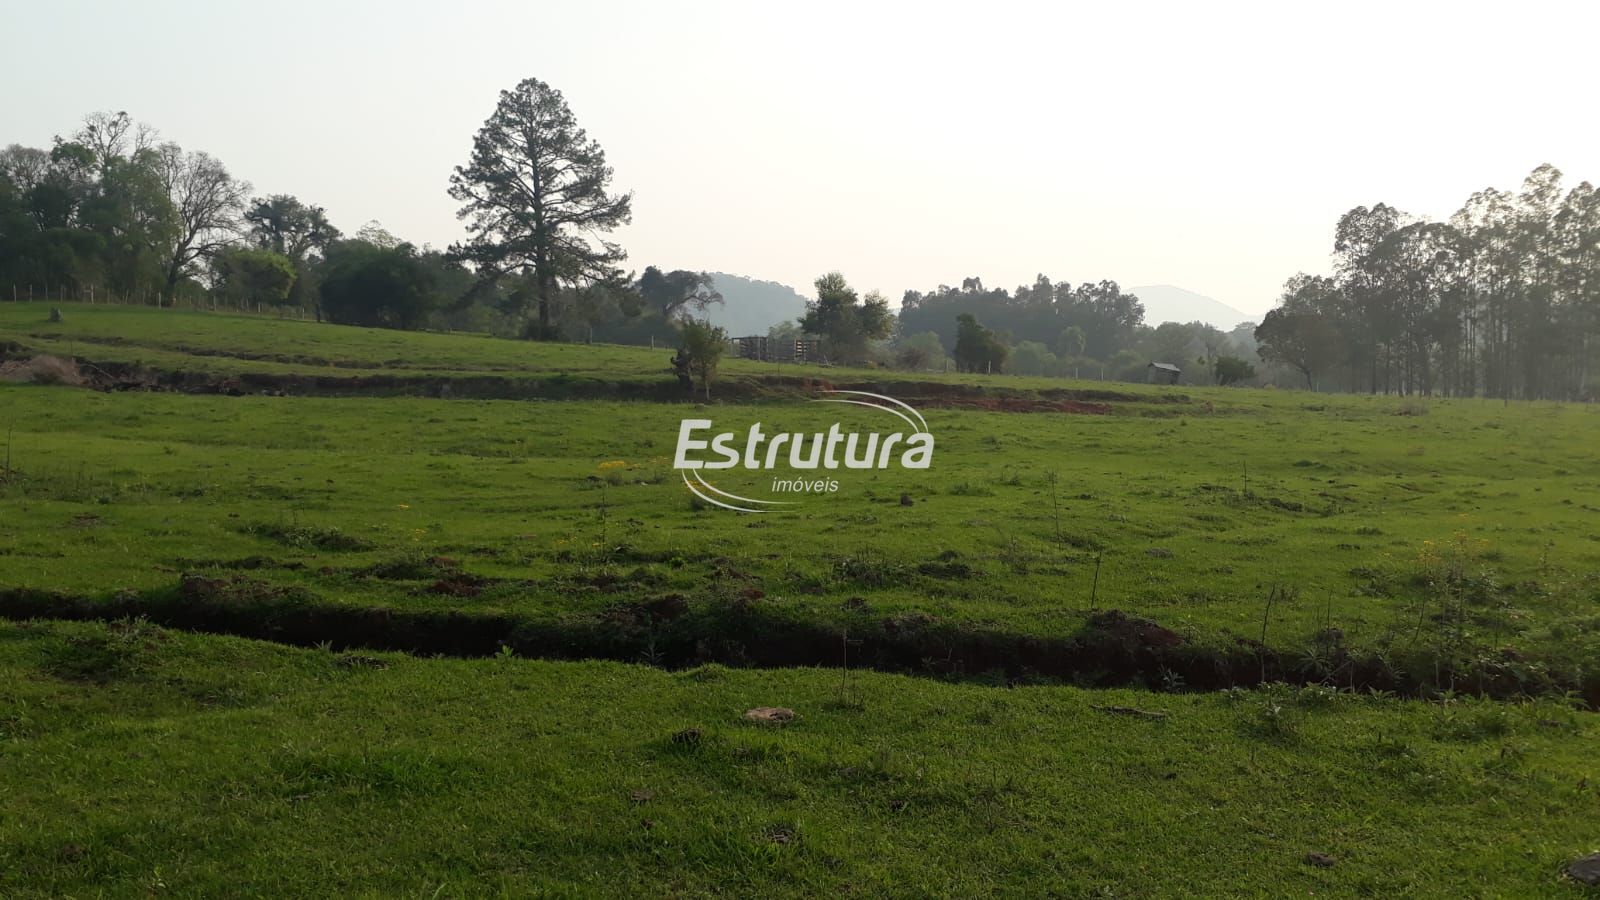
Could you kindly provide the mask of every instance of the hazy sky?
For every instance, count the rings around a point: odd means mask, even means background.
[[[124,109],[186,147],[209,150],[260,192],[285,192],[324,206],[347,232],[374,218],[404,239],[444,246],[461,234],[446,183],[502,89],[535,75],[563,91],[579,120],[607,151],[619,187],[635,191],[635,223],[619,234],[634,265],[723,270],[800,286],[830,268],[891,297],[972,276],[1010,288],[1043,272],[1058,280],[1176,284],[1259,314],[1292,272],[1325,268],[1336,216],[1353,205],[1384,201],[1414,213],[1445,217],[1482,186],[1510,187],[1546,160],[1575,180],[1600,180],[1595,58],[1600,3],[1293,4],[721,3],[84,2],[0,0],[8,47],[0,57],[0,142],[45,146],[88,111]]]

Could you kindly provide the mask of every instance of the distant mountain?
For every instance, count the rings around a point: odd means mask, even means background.
[[[719,272],[712,274],[715,289],[724,297],[724,303],[711,306],[707,312],[712,323],[726,329],[731,337],[765,335],[773,325],[799,318],[805,314],[806,298],[787,285]]]
[[[807,298],[788,285],[744,276],[716,272],[712,273],[715,289],[724,296],[724,304],[713,306],[707,311],[711,322],[726,329],[731,336],[765,335],[773,325],[804,316]],[[1156,325],[1166,321],[1186,322],[1197,321],[1206,322],[1223,331],[1229,331],[1242,322],[1260,319],[1211,298],[1170,284],[1129,288],[1144,303],[1146,324]]]
[[[1223,331],[1229,331],[1243,321],[1259,321],[1259,317],[1252,316],[1212,298],[1173,285],[1156,285],[1129,288],[1142,301],[1145,309],[1145,323],[1152,326],[1169,321],[1185,323],[1196,321],[1205,322]]]

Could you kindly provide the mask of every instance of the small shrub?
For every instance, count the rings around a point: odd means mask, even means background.
[[[1241,705],[1239,723],[1242,730],[1249,735],[1273,741],[1288,742],[1298,738],[1300,726],[1305,716],[1299,689],[1283,684],[1271,684],[1252,691],[1230,692],[1230,699]]]

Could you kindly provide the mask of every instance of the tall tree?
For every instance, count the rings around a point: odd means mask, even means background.
[[[44,180],[50,164],[50,155],[48,151],[16,144],[12,144],[0,151],[0,175],[8,178],[19,197],[27,197],[34,188]]]
[[[1574,358],[1572,378],[1575,383],[1577,397],[1586,398],[1590,393],[1589,382],[1596,329],[1600,327],[1600,193],[1589,182],[1582,182],[1568,193],[1555,217],[1554,226],[1557,237],[1559,274],[1558,278],[1563,304],[1563,317],[1569,327]]]
[[[1396,331],[1391,294],[1378,268],[1376,251],[1385,239],[1402,224],[1402,215],[1394,208],[1381,203],[1369,208],[1364,206],[1349,210],[1337,223],[1335,241],[1335,269],[1351,319],[1360,322],[1364,333],[1361,346],[1355,349],[1353,362],[1366,364],[1369,370],[1369,390],[1374,393],[1380,388],[1379,363],[1384,363],[1386,376],[1389,366],[1388,348]],[[1326,319],[1327,310],[1319,310]]]
[[[330,224],[322,207],[307,205],[291,195],[278,194],[262,198],[253,198],[243,216],[253,241],[259,248],[271,250],[298,263],[303,262],[310,253],[319,252],[341,236],[339,230]]]
[[[155,129],[143,123],[135,122],[126,111],[110,112],[101,111],[85,116],[82,125],[70,140],[89,150],[93,160],[103,176],[115,160],[133,157],[142,151],[154,148],[159,135]],[[57,143],[63,143],[58,136]]]
[[[822,336],[824,354],[831,360],[846,363],[860,363],[866,359],[869,341],[886,338],[892,333],[894,321],[888,309],[887,300],[875,291],[861,299],[840,272],[830,272],[818,278],[814,284],[818,300],[809,304],[805,315],[800,321],[803,331]]]
[[[1334,303],[1338,293],[1337,285],[1329,278],[1297,274],[1286,284],[1281,306],[1270,311],[1253,333],[1259,344],[1258,353],[1264,361],[1285,363],[1302,374],[1308,389],[1316,389],[1316,377],[1337,361],[1342,351],[1340,333],[1333,321],[1323,311]]]
[[[710,305],[724,303],[724,297],[714,288],[714,280],[710,273],[680,270],[664,273],[656,266],[648,266],[638,282],[638,291],[644,303],[666,319],[704,315]]]
[[[452,174],[450,196],[463,204],[457,216],[468,220],[469,240],[452,248],[452,254],[474,266],[483,278],[492,282],[510,273],[532,273],[536,294],[539,338],[552,338],[551,306],[561,286],[617,280],[624,250],[602,236],[631,220],[631,194],[612,195],[610,188],[613,173],[600,146],[580,128],[561,93],[539,80],[530,78],[501,93],[496,109],[476,135],[470,161]]]
[[[1008,353],[1006,346],[998,340],[992,331],[984,326],[971,313],[963,313],[957,316],[957,336],[952,356],[959,371],[966,372],[996,373],[1001,372]]]
[[[136,293],[162,283],[165,276],[166,253],[175,238],[180,222],[159,174],[159,161],[156,152],[146,149],[135,152],[131,157],[115,157],[107,163],[96,189],[80,206],[78,221],[81,226],[101,238],[104,256],[104,273],[111,289],[125,294]]]
[[[170,303],[181,281],[196,274],[199,265],[238,238],[241,228],[240,219],[249,190],[249,184],[234,179],[220,161],[203,152],[182,150],[176,143],[165,143],[155,149],[158,156],[157,170],[175,212],[177,227],[166,254],[165,267],[165,298]]]

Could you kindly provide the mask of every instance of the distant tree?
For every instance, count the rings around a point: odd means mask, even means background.
[[[1177,364],[1181,366],[1190,358],[1190,350],[1196,343],[1194,330],[1190,325],[1174,322],[1163,322],[1148,333],[1141,341],[1141,347],[1145,348],[1151,361]]]
[[[111,289],[124,293],[132,293],[166,280],[169,249],[176,240],[181,224],[159,172],[158,158],[155,152],[144,148],[130,157],[113,157],[104,163],[98,186],[80,202],[76,225],[102,238],[104,273]]]
[[[376,219],[366,221],[356,234],[357,239],[381,248],[392,249],[406,243],[391,232]]]
[[[1338,289],[1329,279],[1300,274],[1291,279],[1286,286],[1282,305],[1268,313],[1253,334],[1259,344],[1258,353],[1264,361],[1284,363],[1301,373],[1308,389],[1316,389],[1316,376],[1339,361],[1343,353],[1341,334],[1334,322],[1322,311],[1328,295]]]
[[[50,152],[14,143],[0,150],[0,176],[8,179],[19,203],[25,201],[33,189],[44,181],[50,168]]]
[[[241,230],[240,220],[250,185],[234,179],[220,161],[203,152],[185,152],[175,143],[165,143],[155,149],[158,155],[157,170],[175,213],[176,228],[165,255],[165,298],[170,303],[181,280],[196,274],[199,265],[237,238]]]
[[[770,341],[794,341],[802,339],[804,334],[798,322],[790,320],[781,322],[770,327],[767,334]]]
[[[1242,355],[1247,358],[1254,356],[1257,344],[1254,335],[1254,331],[1258,323],[1253,321],[1244,321],[1235,326],[1227,335],[1236,355]]]
[[[1059,360],[1043,343],[1031,341],[1021,341],[1009,353],[1009,367],[1012,374],[1040,376],[1051,373]]]
[[[561,285],[619,280],[617,265],[626,256],[619,246],[599,236],[631,220],[631,194],[611,195],[609,188],[613,174],[598,143],[580,129],[560,92],[532,77],[501,93],[496,109],[477,134],[469,164],[457,168],[451,178],[450,196],[463,204],[457,216],[468,220],[469,240],[452,248],[453,255],[472,264],[484,279],[492,281],[512,273],[531,272],[538,311],[538,337],[552,338],[551,306]]]
[[[897,347],[896,363],[900,368],[913,371],[932,369],[942,369],[947,361],[947,353],[937,334],[931,331],[900,338]]]
[[[1148,361],[1146,357],[1131,349],[1124,349],[1114,355],[1104,363],[1102,370],[1106,376],[1113,380],[1142,382],[1148,378]]]
[[[296,277],[296,269],[293,260],[273,250],[247,247],[229,247],[219,252],[213,261],[212,269],[216,295],[226,302],[245,305],[260,304],[277,307],[287,303]]]
[[[1057,338],[1055,348],[1057,354],[1062,357],[1075,357],[1083,355],[1086,345],[1086,336],[1081,326],[1073,325],[1062,330]]]
[[[571,316],[584,328],[584,340],[592,343],[596,328],[639,315],[641,308],[638,292],[632,285],[612,282],[596,282],[569,291],[570,297],[569,305]]]
[[[683,317],[693,318],[697,314],[703,317],[709,306],[723,303],[723,296],[715,290],[713,277],[709,273],[680,270],[664,273],[655,266],[648,266],[638,282],[638,292],[644,303],[667,320]]]
[[[341,236],[339,230],[330,224],[322,207],[306,205],[292,195],[278,194],[262,198],[253,198],[242,217],[249,228],[250,237],[257,247],[270,250],[298,263],[304,261],[309,254],[320,251]]]
[[[1104,280],[1099,282],[1080,284],[1068,294],[1063,291],[1066,285],[1057,286],[1058,304],[1067,319],[1081,323],[1085,333],[1085,352],[1091,356],[1103,359],[1128,346],[1144,319],[1144,306],[1135,295],[1123,292],[1115,281]]]
[[[1398,325],[1389,300],[1390,291],[1378,262],[1377,250],[1403,223],[1404,215],[1395,208],[1380,203],[1372,207],[1360,206],[1345,213],[1338,221],[1335,231],[1335,278],[1322,280],[1317,286],[1327,288],[1326,297],[1337,300],[1337,304],[1319,304],[1302,301],[1297,304],[1301,313],[1314,309],[1324,322],[1335,323],[1341,315],[1353,324],[1343,354],[1354,366],[1364,363],[1369,370],[1369,389],[1376,393],[1380,384],[1380,365],[1387,369],[1388,345],[1393,341]]]
[[[728,337],[724,329],[712,325],[707,321],[690,320],[684,323],[681,330],[681,350],[687,356],[689,371],[699,382],[707,400],[711,399],[710,384],[715,379],[720,361],[727,347]]]
[[[317,304],[317,262],[328,245],[341,237],[340,231],[329,223],[322,207],[306,205],[292,195],[278,194],[265,197],[253,198],[243,215],[250,242],[258,248],[272,251],[288,258],[295,267],[295,277],[286,303],[315,308]]]
[[[917,345],[903,345],[896,350],[894,362],[897,367],[908,371],[920,371],[927,368],[930,355],[926,347]]]
[[[70,138],[70,142],[85,148],[92,154],[93,162],[103,177],[115,160],[131,158],[140,152],[155,148],[158,135],[155,129],[143,123],[135,122],[126,111],[110,112],[100,111],[85,116],[81,128]],[[57,144],[63,143],[62,139],[57,138]]]
[[[1216,381],[1219,385],[1228,386],[1247,380],[1255,376],[1254,366],[1239,357],[1224,355],[1215,358],[1213,366]]]
[[[801,328],[807,333],[822,336],[824,356],[833,361],[849,364],[863,362],[866,358],[869,341],[885,339],[892,333],[894,321],[889,311],[886,298],[874,291],[861,299],[840,272],[831,272],[815,280],[817,300],[809,304],[805,315],[800,321]]]
[[[96,182],[97,163],[94,152],[79,143],[57,141],[48,154],[48,162],[38,182],[34,184],[28,196],[29,205],[37,225],[42,230],[79,226],[78,214],[83,204],[93,196],[97,189]]]
[[[1002,372],[1008,350],[988,328],[983,327],[971,313],[963,313],[957,317],[957,337],[953,356],[959,372]]]
[[[1002,289],[987,288],[980,278],[964,278],[959,288],[943,285],[931,292],[906,291],[898,315],[899,328],[906,333],[937,332],[948,347],[954,344],[956,316],[971,313],[999,333],[1045,338],[1056,343],[1054,351],[1062,357],[1091,356],[1102,359],[1133,343],[1143,320],[1143,306],[1135,296],[1123,292],[1113,281],[1080,284],[1056,283],[1041,275],[1031,284],[1018,287],[1013,295]],[[1060,346],[1062,334],[1081,335],[1081,347],[1073,336],[1069,345]]]
[[[319,289],[322,313],[335,323],[406,329],[420,328],[442,300],[436,290],[435,273],[410,244],[387,248],[356,239],[336,241],[327,247],[324,274]]]

